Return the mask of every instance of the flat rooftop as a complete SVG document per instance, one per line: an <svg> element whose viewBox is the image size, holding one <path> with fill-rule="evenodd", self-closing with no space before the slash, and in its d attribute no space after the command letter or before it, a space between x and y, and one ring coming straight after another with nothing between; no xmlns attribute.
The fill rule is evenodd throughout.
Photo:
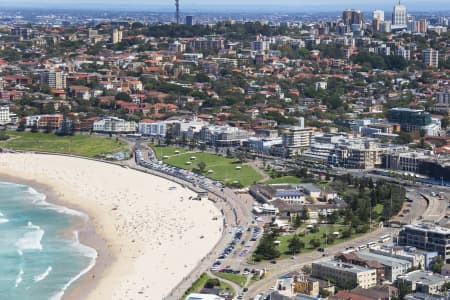
<svg viewBox="0 0 450 300"><path fill-rule="evenodd" d="M331 268L335 268L340 270L344 270L348 272L357 273L364 272L370 270L375 270L373 269L367 268L360 266L355 265L346 263L344 263L334 260L324 260L326 261L322 261L313 263L313 264L320 265Z"/></svg>
<svg viewBox="0 0 450 300"><path fill-rule="evenodd" d="M443 227L431 224L410 224L408 225L404 225L404 228L409 229L421 231L426 232L432 232L444 234L450 234L450 229L448 228Z"/></svg>

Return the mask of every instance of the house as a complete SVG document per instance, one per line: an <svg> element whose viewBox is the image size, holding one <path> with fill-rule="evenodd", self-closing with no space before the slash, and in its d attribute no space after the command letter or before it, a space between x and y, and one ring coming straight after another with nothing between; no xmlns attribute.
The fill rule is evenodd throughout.
<svg viewBox="0 0 450 300"><path fill-rule="evenodd" d="M89 88L84 86L70 86L69 89L69 93L71 97L84 100L90 100L91 96L91 94Z"/></svg>

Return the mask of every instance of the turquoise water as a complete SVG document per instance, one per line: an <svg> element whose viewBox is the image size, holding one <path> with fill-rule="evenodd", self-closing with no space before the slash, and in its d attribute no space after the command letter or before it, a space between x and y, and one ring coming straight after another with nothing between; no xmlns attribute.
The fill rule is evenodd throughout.
<svg viewBox="0 0 450 300"><path fill-rule="evenodd" d="M74 222L86 221L86 216L78 212L45 202L45 195L39 194L29 186L0 182L0 299L15 299L24 300L31 299L35 300L46 299L56 300L61 298L69 286L91 268L95 262L96 251L79 243L77 233L73 228Z"/></svg>

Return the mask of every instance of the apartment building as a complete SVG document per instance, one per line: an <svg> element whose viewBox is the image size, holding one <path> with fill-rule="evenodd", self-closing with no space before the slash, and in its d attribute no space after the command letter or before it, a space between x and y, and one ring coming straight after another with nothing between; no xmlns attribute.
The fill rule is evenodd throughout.
<svg viewBox="0 0 450 300"><path fill-rule="evenodd" d="M408 272L408 270L412 267L412 263L409 261L393 257L389 257L374 253L360 252L357 254L359 258L376 261L383 265L385 269L384 275L386 280L390 282L394 282L398 276L402 275Z"/></svg>
<svg viewBox="0 0 450 300"><path fill-rule="evenodd" d="M363 267L351 264L345 263L340 262L332 260L324 261L316 262L312 263L312 276L320 279L327 280L333 279L338 285L345 287L347 285L351 285L355 283L362 288L369 288L375 286L377 283L377 275L375 269Z"/></svg>
<svg viewBox="0 0 450 300"><path fill-rule="evenodd" d="M207 144L219 147L228 147L239 146L243 141L249 139L250 135L248 131L240 129L236 127L224 126L219 126L211 125L209 126L205 126L200 130L199 135L199 139Z"/></svg>
<svg viewBox="0 0 450 300"><path fill-rule="evenodd" d="M448 292L444 287L448 280L445 276L431 272L427 272L420 270L413 271L398 278L398 283L404 283L408 287L414 292L417 292L434 295L444 295Z"/></svg>
<svg viewBox="0 0 450 300"><path fill-rule="evenodd" d="M312 134L313 136L313 130L305 128L302 126L294 126L289 128L284 132L282 134L282 144L284 148L288 151L289 156L301 153L302 149L308 148L311 144Z"/></svg>
<svg viewBox="0 0 450 300"><path fill-rule="evenodd" d="M429 224L412 224L408 225L405 225L399 233L398 240L399 245L410 246L429 251L436 251L444 259L446 263L450 263L450 229L442 227Z"/></svg>
<svg viewBox="0 0 450 300"><path fill-rule="evenodd" d="M381 148L376 144L370 141L365 141L364 143L360 142L353 142L341 144L337 146L334 154L335 158L336 164L347 168L364 169L373 168L376 166L382 164L381 155L385 150Z"/></svg>
<svg viewBox="0 0 450 300"><path fill-rule="evenodd" d="M42 73L41 74L41 85L46 85L53 89L65 89L67 86L66 80L68 75L64 73L59 71L47 71Z"/></svg>
<svg viewBox="0 0 450 300"><path fill-rule="evenodd" d="M0 125L5 125L11 122L10 111L9 106L5 105L6 106L0 106Z"/></svg>
<svg viewBox="0 0 450 300"><path fill-rule="evenodd" d="M139 124L139 133L140 133L147 136L152 136L165 137L167 132L167 123L165 122L149 122L141 121Z"/></svg>
<svg viewBox="0 0 450 300"><path fill-rule="evenodd" d="M422 53L422 58L423 64L427 67L434 68L438 68L439 64L439 51L429 48L430 49L423 50Z"/></svg>
<svg viewBox="0 0 450 300"><path fill-rule="evenodd" d="M109 117L98 121L94 122L93 127L93 131L97 132L112 133L131 133L136 132L138 125L137 123L132 121L130 122L124 120L119 118L113 117Z"/></svg>

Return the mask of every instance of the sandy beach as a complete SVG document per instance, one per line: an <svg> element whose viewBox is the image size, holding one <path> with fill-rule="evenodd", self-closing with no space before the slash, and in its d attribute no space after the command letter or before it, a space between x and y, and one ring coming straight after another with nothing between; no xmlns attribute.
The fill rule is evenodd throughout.
<svg viewBox="0 0 450 300"><path fill-rule="evenodd" d="M91 226L87 226L88 230L80 234L81 242L97 249L99 257L93 269L69 289L63 299L153 299L157 300L162 299L185 277L192 271L200 260L207 255L221 237L223 220L219 210L209 201L188 200L197 195L193 192L169 181L140 172L114 165L82 159L60 156L32 154L0 154L0 177L5 178L14 178L32 185L40 192L54 195L57 203L85 212L90 218Z"/></svg>

